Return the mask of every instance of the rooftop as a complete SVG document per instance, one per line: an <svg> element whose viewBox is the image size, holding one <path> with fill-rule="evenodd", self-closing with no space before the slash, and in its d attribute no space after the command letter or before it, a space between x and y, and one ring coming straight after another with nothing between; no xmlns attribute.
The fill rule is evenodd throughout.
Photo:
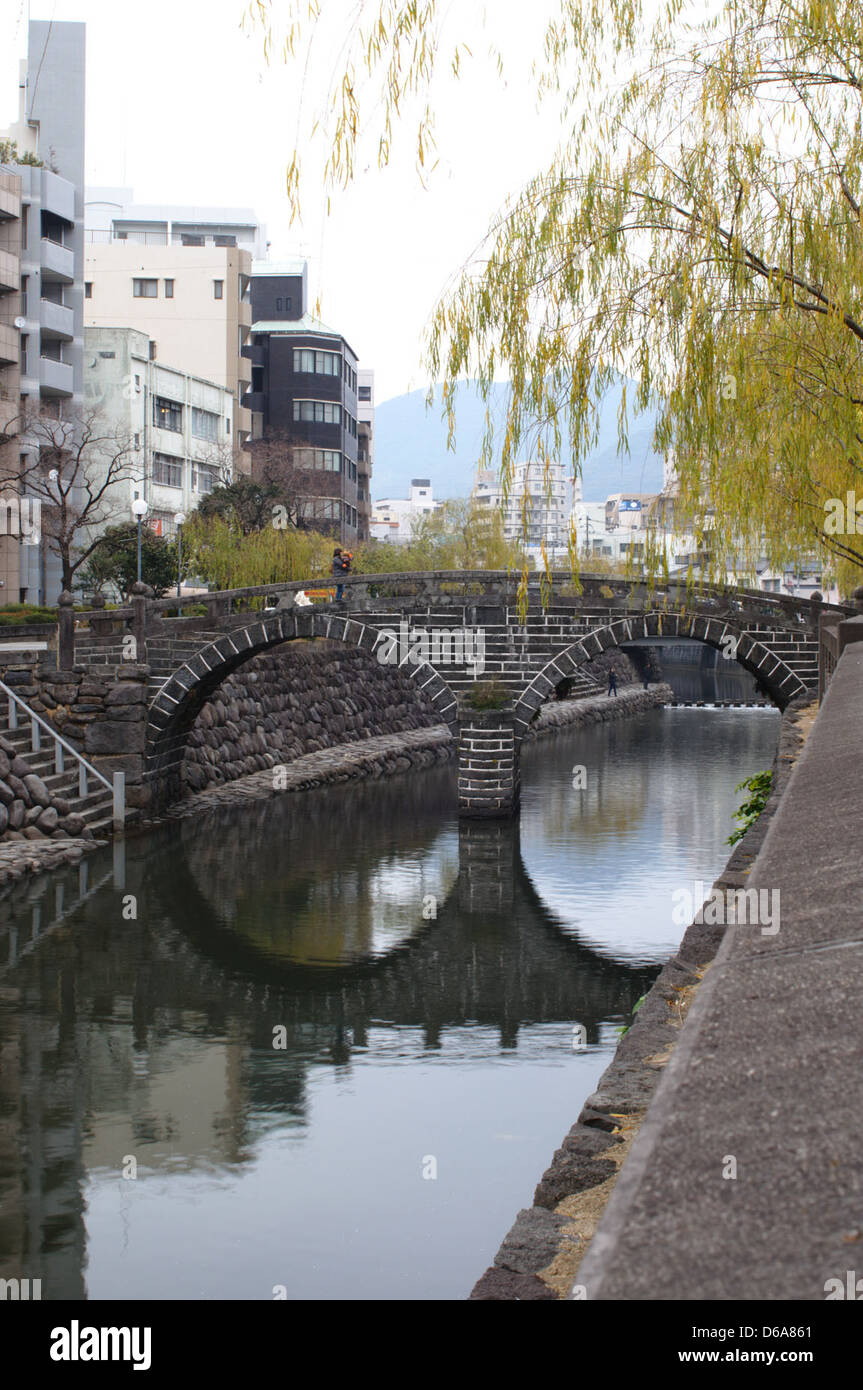
<svg viewBox="0 0 863 1390"><path fill-rule="evenodd" d="M255 276L301 276L306 272L306 263L303 259L297 258L272 262L258 259L253 259L251 274Z"/></svg>
<svg viewBox="0 0 863 1390"><path fill-rule="evenodd" d="M297 320L257 321L251 325L250 334L266 334L287 336L303 334L319 334L339 339L347 343L342 334L324 324L311 314L307 313Z"/></svg>

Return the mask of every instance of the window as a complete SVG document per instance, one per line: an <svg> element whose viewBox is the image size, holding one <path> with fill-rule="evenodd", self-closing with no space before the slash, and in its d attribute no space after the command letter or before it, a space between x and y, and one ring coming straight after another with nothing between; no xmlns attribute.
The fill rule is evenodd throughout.
<svg viewBox="0 0 863 1390"><path fill-rule="evenodd" d="M194 491L203 494L212 492L216 484L216 471L209 467L192 463L192 487Z"/></svg>
<svg viewBox="0 0 863 1390"><path fill-rule="evenodd" d="M92 299L93 282L85 282L85 299Z"/></svg>
<svg viewBox="0 0 863 1390"><path fill-rule="evenodd" d="M313 400L293 400L293 421L301 421L333 424L337 425L341 423L341 407L335 403Z"/></svg>
<svg viewBox="0 0 863 1390"><path fill-rule="evenodd" d="M225 422L225 431L226 435L230 436L231 430L231 422L230 417L226 417Z"/></svg>
<svg viewBox="0 0 863 1390"><path fill-rule="evenodd" d="M371 402L371 387L360 385L358 391L358 399L362 402Z"/></svg>
<svg viewBox="0 0 863 1390"><path fill-rule="evenodd" d="M346 410L345 415L345 431L355 438L357 437L357 421Z"/></svg>
<svg viewBox="0 0 863 1390"><path fill-rule="evenodd" d="M154 298L158 296L158 281L155 279L134 278L133 283L133 296L137 297Z"/></svg>
<svg viewBox="0 0 863 1390"><path fill-rule="evenodd" d="M216 414L206 410L192 407L192 433L195 437L216 442L219 436L219 423L220 417Z"/></svg>
<svg viewBox="0 0 863 1390"><path fill-rule="evenodd" d="M165 486L182 489L183 483L184 460L156 451L153 456L153 482Z"/></svg>
<svg viewBox="0 0 863 1390"><path fill-rule="evenodd" d="M275 300L276 308L276 313L282 313L284 308L284 312L288 313L292 313L292 297L290 296L285 297L281 296L277 296Z"/></svg>
<svg viewBox="0 0 863 1390"><path fill-rule="evenodd" d="M183 412L182 405L169 399L160 397L153 397L153 424L160 428L177 432L182 432Z"/></svg>
<svg viewBox="0 0 863 1390"><path fill-rule="evenodd" d="M205 239L203 235L181 234L181 243L183 246L202 247L205 245Z"/></svg>
<svg viewBox="0 0 863 1390"><path fill-rule="evenodd" d="M164 284L164 292L165 298L174 298L174 278L165 279Z"/></svg>
<svg viewBox="0 0 863 1390"><path fill-rule="evenodd" d="M155 509L149 513L148 522L154 533L164 538L173 537L176 533L176 525L173 519L174 513Z"/></svg>
<svg viewBox="0 0 863 1390"><path fill-rule="evenodd" d="M214 237L214 245L217 247L237 247L237 240L235 235L223 234L216 234Z"/></svg>
<svg viewBox="0 0 863 1390"><path fill-rule="evenodd" d="M296 458L297 466L304 469L312 469L342 473L342 454L338 451L321 449L304 448L296 450Z"/></svg>
<svg viewBox="0 0 863 1390"><path fill-rule="evenodd" d="M312 514L315 518L325 520L339 520L341 513L341 504L338 500L328 499L312 499Z"/></svg>
<svg viewBox="0 0 863 1390"><path fill-rule="evenodd" d="M305 349L294 349L293 356L293 369L295 373L313 373L337 376L341 375L341 358L338 353Z"/></svg>
<svg viewBox="0 0 863 1390"><path fill-rule="evenodd" d="M219 300L223 299L224 284L224 280L214 280L213 284L214 288L214 299Z"/></svg>

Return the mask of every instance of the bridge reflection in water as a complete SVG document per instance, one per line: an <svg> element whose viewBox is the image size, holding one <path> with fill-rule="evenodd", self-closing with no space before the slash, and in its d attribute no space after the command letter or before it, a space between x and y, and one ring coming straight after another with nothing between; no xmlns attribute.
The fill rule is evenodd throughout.
<svg viewBox="0 0 863 1390"><path fill-rule="evenodd" d="M517 821L457 823L453 803L454 769L437 768L418 775L226 808L126 842L124 863L105 850L75 869L21 885L0 908L0 988L5 1005L0 1043L0 1277L43 1277L43 1297L270 1297L273 1284L342 1298L363 1294L349 1283L366 1259L376 1263L364 1286L371 1297L396 1293L404 1278L416 1296L458 1296L520 1201L527 1202L541 1170L606 1061L615 1028L656 975L664 951L645 948L628 961L579 924L579 869L565 903L557 874L527 873ZM524 1163L521 1198L505 1190L501 1214L464 1210L465 1189L489 1185L490 1176L455 1132L482 1117L483 1143L509 1172ZM528 864L537 851L535 803L552 809L563 797L576 744L556 738L530 752L544 764L527 792ZM764 762L772 716L753 715L762 731L716 752L725 784ZM617 830L650 828L650 798L636 779L628 810L615 773L602 796L600 821L612 808ZM594 731L613 741L602 753L620 773L627 736L632 756L639 740L634 724ZM403 1241L426 1246L442 1268L405 1275ZM460 1291L435 1240L470 1246ZM570 795L567 811L598 827L595 804L576 810ZM587 1029L588 1051L571 1051L573 1025ZM422 1159L442 1164L438 1182L422 1181ZM573 837L557 816L554 834L570 855ZM130 1156L139 1164L136 1181L121 1177ZM534 882L550 887L554 908L544 905Z"/></svg>

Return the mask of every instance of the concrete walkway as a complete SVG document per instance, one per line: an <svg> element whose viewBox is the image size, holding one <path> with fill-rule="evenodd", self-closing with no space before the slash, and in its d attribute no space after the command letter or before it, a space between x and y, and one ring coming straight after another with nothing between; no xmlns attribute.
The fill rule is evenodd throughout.
<svg viewBox="0 0 863 1390"><path fill-rule="evenodd" d="M824 702L745 886L780 894L780 926L775 935L758 925L731 925L695 999L680 1037L575 1280L588 1300L820 1300L863 1277L863 855L859 846L863 789L863 646L852 646L841 658Z"/></svg>

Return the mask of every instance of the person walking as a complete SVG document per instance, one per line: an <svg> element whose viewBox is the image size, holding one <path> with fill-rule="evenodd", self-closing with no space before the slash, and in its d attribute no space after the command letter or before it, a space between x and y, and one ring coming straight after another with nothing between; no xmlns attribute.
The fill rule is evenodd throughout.
<svg viewBox="0 0 863 1390"><path fill-rule="evenodd" d="M608 696L617 695L617 691L616 676L614 670L610 668L609 672L608 691Z"/></svg>
<svg viewBox="0 0 863 1390"><path fill-rule="evenodd" d="M342 576L345 572L346 567L342 555L342 548L336 547L333 552L332 569L333 575L338 578ZM343 594L343 585L338 583L336 589L336 602L341 601Z"/></svg>

